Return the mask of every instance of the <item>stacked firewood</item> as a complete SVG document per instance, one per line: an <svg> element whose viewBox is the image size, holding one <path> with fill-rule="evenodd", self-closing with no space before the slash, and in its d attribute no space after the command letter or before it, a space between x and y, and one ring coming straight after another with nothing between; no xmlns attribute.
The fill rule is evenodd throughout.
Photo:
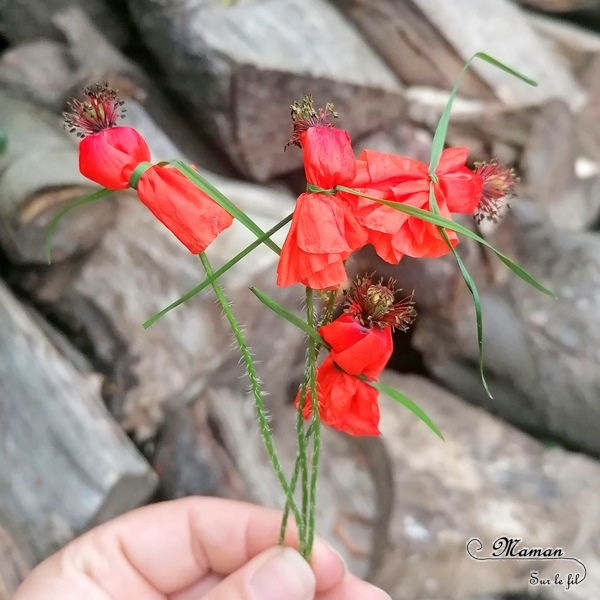
<svg viewBox="0 0 600 600"><path fill-rule="evenodd" d="M503 225L480 232L558 294L558 301L544 298L513 277L482 249L464 239L458 248L480 287L484 316L487 375L496 400L489 404L479 382L473 304L452 258L387 265L365 250L349 269L394 276L405 289L414 290L420 315L409 342L398 346L396 365L418 364L418 374L387 373L387 381L421 405L447 437L441 443L410 413L382 396L382 438L348 438L326 430L320 494L319 531L341 550L353 571L378 583L399 599L461 598L527 589L528 577L516 561L489 568L468 558L464 544L473 535L489 541L502 534L531 540L530 545L565 547L589 566L585 598L600 597L597 498L587 484L600 476L596 460L541 442L518 429L597 457L600 453L599 362L600 298L600 35L571 23L564 14L598 22L600 3L594 0L485 0L485 10L477 0L240 0L233 1L128 0L117 14L106 0L12 0L4 4L0 22L7 47L0 56L0 127L7 140L0 163L0 600L7 599L29 569L83 530L146 502L195 494L210 494L281 506L282 495L265 455L237 353L217 306L205 292L144 330L141 323L199 282L200 266L128 191L71 212L55 230L50 267L45 260L45 233L55 212L95 188L77 172L77 142L61 126L66 101L92 82L106 81L120 90L128 109L126 121L148 139L155 161L179 157L194 163L207 178L266 230L292 211L299 182L300 153L282 150L289 136L289 104L311 92L319 105L332 101L356 144L427 160L433 131L464 61L483 50L538 80L532 88L480 61L464 76L447 143L471 146L473 161L497 158L521 171L520 195ZM223 279L257 359L269 400L272 429L287 470L294 461L292 397L302 369L303 334L268 311L246 288L255 284L293 311L299 306L300 292L274 286L275 255L262 246ZM235 225L212 245L208 254L220 264L254 240L246 230ZM585 522L570 509L578 505ZM559 598L563 589L545 590Z"/></svg>

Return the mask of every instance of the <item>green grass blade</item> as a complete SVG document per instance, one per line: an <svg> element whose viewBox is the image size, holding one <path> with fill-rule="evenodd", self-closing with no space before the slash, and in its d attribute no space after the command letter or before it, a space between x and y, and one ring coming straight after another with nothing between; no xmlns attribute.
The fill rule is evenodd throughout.
<svg viewBox="0 0 600 600"><path fill-rule="evenodd" d="M48 264L51 264L51 243L53 234L58 224L63 217L72 210L110 195L113 191L104 188L79 199L74 201L56 213L49 226L46 236L45 253Z"/></svg>
<svg viewBox="0 0 600 600"><path fill-rule="evenodd" d="M475 284L459 254L453 246L446 232L444 227L438 225L438 229L444 240L455 257L463 278L472 296L476 313L476 324L478 345L480 378L483 386L490 399L493 399L492 395L487 384L484 373L483 344L483 324L480 297ZM439 210L435 193L434 182L430 183L430 205L433 213L440 216Z"/></svg>
<svg viewBox="0 0 600 600"><path fill-rule="evenodd" d="M144 329L148 328L170 311L187 301L202 291L246 256L291 221L292 215L290 214L262 236L260 237L217 270L209 277L168 306L152 316L143 325Z"/></svg>
<svg viewBox="0 0 600 600"><path fill-rule="evenodd" d="M490 399L494 399L489 389L484 373L483 335L483 331L482 312L480 298L477 288L467 269L455 248L451 246L447 234L443 231L443 236L451 248L451 250L455 257L464 280L470 292L471 292L476 313L476 322L478 346L479 358L479 364L480 378L483 386Z"/></svg>
<svg viewBox="0 0 600 600"><path fill-rule="evenodd" d="M392 398L394 400L402 404L412 412L436 434L440 439L444 441L444 438L441 432L426 413L415 403L407 397L388 385L379 382L371 381L367 381L368 384Z"/></svg>
<svg viewBox="0 0 600 600"><path fill-rule="evenodd" d="M429 169L430 173L434 173L438 165L444 146L448 128L453 103L463 77L465 73L475 59L480 59L516 77L526 83L533 86L537 86L537 82L503 63L489 55L483 52L478 52L469 59L461 71L450 94L446 105L441 116L433 138Z"/></svg>
<svg viewBox="0 0 600 600"><path fill-rule="evenodd" d="M476 241L489 249L512 271L524 281L539 291L552 298L556 298L555 294L541 284L533 277L509 258L485 240L467 228L455 222L434 214L426 210L396 202L392 202L361 193L356 190L338 185L336 189L369 199L380 203L399 211L431 223L459 233Z"/></svg>
<svg viewBox="0 0 600 600"><path fill-rule="evenodd" d="M168 162L174 166L216 202L239 221L258 238L262 238L266 234L257 224L215 187L188 165L179 160L173 160ZM264 240L265 245L279 255L281 251L280 247L274 242L267 237Z"/></svg>
<svg viewBox="0 0 600 600"><path fill-rule="evenodd" d="M315 329L302 319L288 311L263 292L253 286L249 288L255 296L264 304L278 315L303 331L307 335L325 347L330 347Z"/></svg>

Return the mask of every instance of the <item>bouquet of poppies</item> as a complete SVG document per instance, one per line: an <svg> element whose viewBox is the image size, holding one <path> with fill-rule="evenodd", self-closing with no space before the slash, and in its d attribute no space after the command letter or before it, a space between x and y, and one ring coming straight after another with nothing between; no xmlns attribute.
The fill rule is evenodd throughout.
<svg viewBox="0 0 600 600"><path fill-rule="evenodd" d="M535 83L482 52L468 62L452 91L434 137L430 163L367 149L356 158L347 132L333 125L337 115L331 105L316 110L309 95L291 106L292 134L287 145L302 149L307 188L298 198L293 213L266 233L191 166L177 160L152 165L149 146L136 130L119 124L123 103L107 85L97 85L85 90L86 100L70 102L71 112L65 115L68 128L80 136L79 165L81 173L104 188L70 205L54 216L47 241L59 220L69 210L104 197L116 190L135 189L140 202L192 253L198 255L206 277L199 285L144 323L145 328L207 287L211 287L233 332L247 370L263 440L285 496L286 506L279 539L283 541L290 512L296 522L300 553L309 560L315 533L315 510L320 451L321 423L354 436L379 435L378 393L382 391L411 410L439 436L443 436L425 413L407 397L377 381L393 351L392 330L405 331L416 317L412 296L400 296L392 281L375 280L372 275L359 276L342 295L339 290L347 281L345 263L353 253L370 243L383 260L396 265L404 256L430 258L453 252L475 303L481 373L484 389L482 320L478 294L474 283L455 249L461 233L488 247L521 278L547 295L553 294L470 229L452 221L453 212L473 215L477 224L485 219L497 222L513 192L515 173L494 161L467 168L468 147L443 148L453 100L463 73L474 58L482 59L530 83ZM251 289L265 305L307 333L307 357L304 375L296 396L298 454L292 474L284 474L268 425L268 415L255 365L232 306L220 284L219 277L263 243L278 255L277 284L283 287L301 284L305 287L305 319L290 313L258 289ZM236 218L256 236L256 240L215 272L205 253L208 246ZM290 223L289 231L281 249L271 239L274 233Z"/></svg>

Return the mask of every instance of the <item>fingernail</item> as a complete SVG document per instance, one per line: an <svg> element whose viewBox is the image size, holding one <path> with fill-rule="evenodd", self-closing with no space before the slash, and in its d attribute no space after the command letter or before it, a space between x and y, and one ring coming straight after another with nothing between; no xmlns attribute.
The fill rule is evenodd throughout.
<svg viewBox="0 0 600 600"><path fill-rule="evenodd" d="M249 584L255 600L312 600L315 589L315 579L313 573L308 564L297 552L289 548L283 548L274 553L270 558L266 560L252 576Z"/></svg>

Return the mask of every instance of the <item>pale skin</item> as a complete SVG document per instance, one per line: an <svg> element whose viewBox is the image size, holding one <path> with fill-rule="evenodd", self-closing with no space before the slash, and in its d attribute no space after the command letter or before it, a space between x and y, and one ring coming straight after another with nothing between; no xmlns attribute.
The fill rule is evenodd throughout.
<svg viewBox="0 0 600 600"><path fill-rule="evenodd" d="M253 505L214 498L187 498L141 508L102 525L79 537L34 569L14 595L13 600L330 600L389 600L389 595L348 573L340 556L323 541L317 538L310 567L293 549L297 540L295 530L290 526L285 548L275 546L281 520L281 512Z"/></svg>

